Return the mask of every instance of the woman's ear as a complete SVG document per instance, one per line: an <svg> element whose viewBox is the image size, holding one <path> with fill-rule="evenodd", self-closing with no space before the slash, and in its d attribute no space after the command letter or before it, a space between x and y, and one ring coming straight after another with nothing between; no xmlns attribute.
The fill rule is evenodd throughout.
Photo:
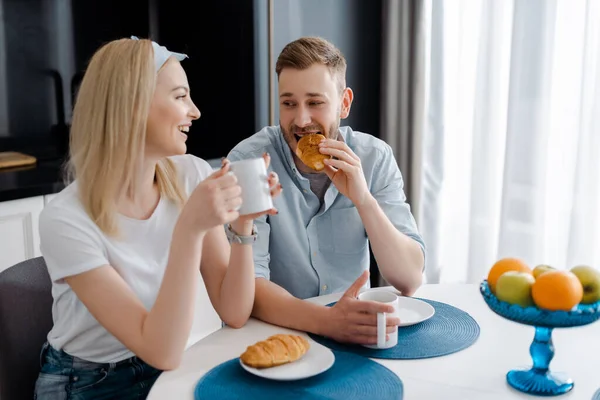
<svg viewBox="0 0 600 400"><path fill-rule="evenodd" d="M341 107L340 118L343 119L347 118L350 112L351 105L353 100L353 92L351 88L347 87L343 90L342 97L342 102Z"/></svg>

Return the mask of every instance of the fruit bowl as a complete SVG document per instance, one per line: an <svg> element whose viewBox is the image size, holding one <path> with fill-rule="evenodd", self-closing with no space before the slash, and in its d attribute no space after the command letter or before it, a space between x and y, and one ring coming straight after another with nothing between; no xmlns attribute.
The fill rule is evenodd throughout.
<svg viewBox="0 0 600 400"><path fill-rule="evenodd" d="M480 290L485 301L492 311L505 318L518 323L539 327L554 328L562 328L575 327L589 324L594 322L600 318L600 302L587 305L581 304L569 311L548 311L534 306L524 307L499 300L491 291L486 280L481 283Z"/></svg>
<svg viewBox="0 0 600 400"><path fill-rule="evenodd" d="M552 311L544 310L534 306L524 307L499 300L491 291L488 283L485 279L480 286L480 291L486 303L491 310L502 317L515 322L535 327L535 335L530 348L530 352L533 362L532 368L527 370L512 370L507 373L507 381L514 388L525 393L544 396L551 396L564 394L573 388L573 380L561 374L553 373L549 370L549 365L554 355L554 348L551 335L554 328L565 328L581 326L590 324L600 319L600 301L592 304L581 304L568 311Z"/></svg>

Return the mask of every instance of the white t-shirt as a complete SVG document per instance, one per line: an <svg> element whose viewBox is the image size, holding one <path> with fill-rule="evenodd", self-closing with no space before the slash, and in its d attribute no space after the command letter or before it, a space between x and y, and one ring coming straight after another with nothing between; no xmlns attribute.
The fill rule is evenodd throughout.
<svg viewBox="0 0 600 400"><path fill-rule="evenodd" d="M163 196L149 220L138 220L118 215L121 239L107 237L88 216L79 200L75 181L57 195L43 210L39 223L41 251L47 265L52 282L54 326L48 335L48 341L54 348L63 350L69 354L89 361L103 363L120 361L134 355L93 317L63 278L110 264L131 288L147 309L151 309L156 299L167 263L173 230L180 212L176 204ZM191 345L202 337L220 327L221 323L210 302L198 268L199 289L196 305L194 322L187 346ZM171 157L177 168L187 194L191 194L196 185L212 173L212 169L206 161L191 155Z"/></svg>

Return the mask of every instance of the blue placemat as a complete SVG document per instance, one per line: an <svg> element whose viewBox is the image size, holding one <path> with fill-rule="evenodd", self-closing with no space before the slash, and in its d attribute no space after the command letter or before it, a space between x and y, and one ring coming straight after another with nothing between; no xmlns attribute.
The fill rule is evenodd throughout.
<svg viewBox="0 0 600 400"><path fill-rule="evenodd" d="M600 388L593 396L592 400L600 400Z"/></svg>
<svg viewBox="0 0 600 400"><path fill-rule="evenodd" d="M463 350L473 344L479 336L480 328L476 321L467 313L449 304L420 298L435 308L435 315L427 320L418 324L406 327L400 327L398 331L398 345L388 349L372 349L357 345L340 343L321 336L310 334L311 338L331 349L350 352L366 357L384 359L418 359L442 356Z"/></svg>
<svg viewBox="0 0 600 400"><path fill-rule="evenodd" d="M195 400L216 399L224 400L233 399L279 399L294 400L298 399L333 400L337 399L344 400L372 399L385 400L403 400L403 385L401 379L387 368L366 358L349 353L334 351L335 359L334 365L328 370L314 377L295 381L275 381L256 376L244 370L239 363L239 358L230 360L215 367L202 377L197 384L194 392Z"/></svg>

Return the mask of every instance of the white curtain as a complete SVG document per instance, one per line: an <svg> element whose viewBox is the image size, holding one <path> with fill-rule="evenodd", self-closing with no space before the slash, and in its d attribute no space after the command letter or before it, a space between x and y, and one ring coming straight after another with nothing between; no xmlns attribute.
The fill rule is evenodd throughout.
<svg viewBox="0 0 600 400"><path fill-rule="evenodd" d="M600 267L600 0L431 0L428 9L428 45L427 98L424 121L421 187L419 211L420 228L428 247L426 278L428 282L479 282L497 259L506 256L519 257L531 265L545 263L560 268L570 268L578 263Z"/></svg>

